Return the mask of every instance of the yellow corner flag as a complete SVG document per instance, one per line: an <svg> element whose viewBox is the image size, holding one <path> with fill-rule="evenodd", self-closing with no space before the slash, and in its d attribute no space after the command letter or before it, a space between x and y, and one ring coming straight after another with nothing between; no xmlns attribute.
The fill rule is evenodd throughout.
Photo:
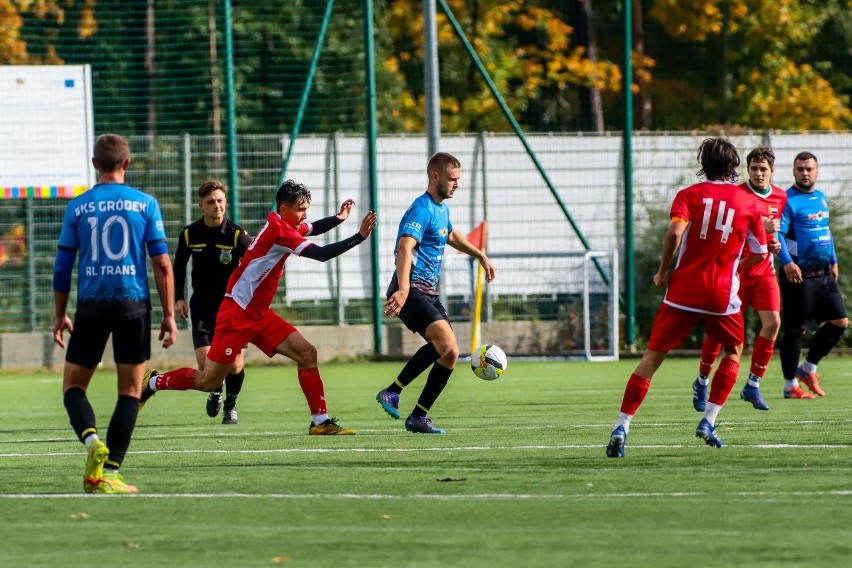
<svg viewBox="0 0 852 568"><path fill-rule="evenodd" d="M479 341L481 309L483 290L483 268L481 264L477 263L474 305L472 319L471 354L475 351L478 346ZM483 221L467 236L467 240L477 248L484 251L487 243L487 221Z"/></svg>

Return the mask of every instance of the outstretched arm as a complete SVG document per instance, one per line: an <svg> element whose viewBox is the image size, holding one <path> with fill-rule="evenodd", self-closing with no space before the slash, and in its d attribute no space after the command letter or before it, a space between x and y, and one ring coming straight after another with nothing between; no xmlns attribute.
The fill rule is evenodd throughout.
<svg viewBox="0 0 852 568"><path fill-rule="evenodd" d="M495 269L483 251L477 248L471 243L467 239L461 232L454 228L448 237L448 244L455 249L477 259L484 269L486 281L490 282L493 281L496 275Z"/></svg>
<svg viewBox="0 0 852 568"><path fill-rule="evenodd" d="M341 204L339 212L335 215L318 220L312 223L311 235L320 235L325 233L336 227L347 219L356 201L348 199Z"/></svg>
<svg viewBox="0 0 852 568"><path fill-rule="evenodd" d="M375 227L377 217L375 213L371 211L366 214L362 220L360 231L354 235L340 241L323 246L312 244L308 246L301 252L300 256L323 262L327 261L340 255L361 243L371 234Z"/></svg>

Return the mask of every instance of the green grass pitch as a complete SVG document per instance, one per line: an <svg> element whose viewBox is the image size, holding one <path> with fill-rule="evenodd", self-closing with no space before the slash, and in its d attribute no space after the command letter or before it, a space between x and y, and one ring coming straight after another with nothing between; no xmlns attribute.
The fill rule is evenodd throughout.
<svg viewBox="0 0 852 568"><path fill-rule="evenodd" d="M249 368L239 404L240 424L228 427L204 414L204 393L159 393L142 411L122 474L141 490L138 496L89 496L82 493L83 448L68 426L58 374L0 374L0 522L2 566L76 566L501 567L636 566L645 567L838 567L852 559L852 379L852 359L832 356L819 365L827 397L814 400L784 400L777 358L761 388L772 410L760 413L738 398L746 368L719 419L724 448L709 448L693 435L700 416L691 407L691 384L698 366L695 358L665 361L632 425L624 460L606 459L604 451L634 360L612 363L511 361L506 376L492 383L477 380L463 361L431 414L436 425L448 431L443 437L409 434L377 406L375 393L390 382L402 365L393 362L322 365L330 411L345 426L359 429L356 437L308 437L309 414L292 366ZM98 372L89 391L103 435L115 400L114 372ZM402 394L403 416L416 402L423 376Z"/></svg>

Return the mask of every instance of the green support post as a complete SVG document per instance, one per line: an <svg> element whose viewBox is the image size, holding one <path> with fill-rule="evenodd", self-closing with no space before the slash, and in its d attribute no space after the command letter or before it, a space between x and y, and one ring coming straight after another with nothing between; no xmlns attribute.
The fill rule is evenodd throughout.
<svg viewBox="0 0 852 568"><path fill-rule="evenodd" d="M633 226L633 190L632 145L633 123L632 70L632 23L631 0L624 0L624 60L623 81L624 103L623 154L624 207L625 221L624 228L625 250L624 258L625 290L624 302L625 306L625 344L631 348L635 346L635 273Z"/></svg>
<svg viewBox="0 0 852 568"><path fill-rule="evenodd" d="M372 0L364 0L364 32L366 100L368 118L367 131L367 136L369 172L370 206L372 211L378 211L378 206L376 150L377 124L374 39L373 14ZM383 347L382 333L383 321L383 304L380 283L380 264L378 230L378 226L372 234L370 242L371 248L373 300L374 356L380 357Z"/></svg>
<svg viewBox="0 0 852 568"><path fill-rule="evenodd" d="M487 70L476 53L458 22L451 11L445 0L438 0L441 7L457 36L462 43L478 70L504 115L549 189L558 206L576 234L586 251L591 251L591 247L562 200L544 168L539 161L535 153L529 144L518 123L496 86ZM597 259L593 259L595 266L602 279L609 285L610 278Z"/></svg>
<svg viewBox="0 0 852 568"><path fill-rule="evenodd" d="M286 173L292 153L295 142L299 135L312 88L316 72L321 55L330 20L333 12L334 0L328 0L326 6L324 16L316 44L314 49L310 66L301 97L299 106L291 134L286 154L279 177L277 188L285 181Z"/></svg>
<svg viewBox="0 0 852 568"><path fill-rule="evenodd" d="M233 33L231 0L224 0L224 15L226 53L225 68L227 112L227 133L226 137L228 168L228 185L230 189L229 201L229 216L235 223L239 223L239 191L237 151L237 137L235 101L234 64Z"/></svg>

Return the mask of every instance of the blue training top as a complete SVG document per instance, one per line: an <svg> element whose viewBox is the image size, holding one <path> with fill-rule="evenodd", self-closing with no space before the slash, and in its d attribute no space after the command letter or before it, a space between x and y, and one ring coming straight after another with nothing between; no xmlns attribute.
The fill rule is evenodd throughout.
<svg viewBox="0 0 852 568"><path fill-rule="evenodd" d="M154 197L124 184L105 183L98 184L68 203L62 224L54 280L54 289L60 292L68 292L70 288L70 266L63 267L63 258L71 257L71 267L74 255L79 251L77 294L77 313L96 319L107 320L125 319L145 313L150 310L150 301L146 257L146 246L151 257L167 253L166 237L159 205Z"/></svg>
<svg viewBox="0 0 852 568"><path fill-rule="evenodd" d="M449 209L444 203L437 204L427 192L416 198L401 219L395 245L395 251L402 236L409 236L417 240L413 253L413 265L411 275L412 286L429 295L438 295L438 283L443 261L444 251L449 235L453 228L449 216Z"/></svg>
<svg viewBox="0 0 852 568"><path fill-rule="evenodd" d="M794 186L786 191L788 199L780 221L781 250L778 255L782 266L790 262L795 262L802 270L826 268L837 263L835 249L829 225L829 208L827 199L821 191L815 189L809 193L802 192Z"/></svg>

